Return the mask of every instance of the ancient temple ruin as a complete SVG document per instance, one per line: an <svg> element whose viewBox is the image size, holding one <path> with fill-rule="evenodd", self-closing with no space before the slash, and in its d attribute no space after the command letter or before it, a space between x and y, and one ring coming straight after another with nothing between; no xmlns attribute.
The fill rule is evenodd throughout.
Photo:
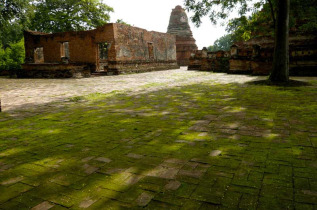
<svg viewBox="0 0 317 210"><path fill-rule="evenodd" d="M38 77L57 78L80 77L87 77L96 72L103 73L108 75L126 73L179 68L176 59L176 39L174 35L150 31L122 24L111 23L113 24L106 24L94 30L65 32L49 34L39 32L25 31L24 34L26 57L22 72L19 72L19 77Z"/></svg>
<svg viewBox="0 0 317 210"><path fill-rule="evenodd" d="M272 68L273 63L274 47L274 40L270 37L258 37L245 42L236 43L232 45L230 51L231 55L229 73L249 73L255 75L268 75ZM289 71L290 75L297 76L317 76L317 37L313 35L297 35L295 36L290 36L289 41Z"/></svg>
<svg viewBox="0 0 317 210"><path fill-rule="evenodd" d="M242 74L263 75L268 75L271 71L273 63L274 45L274 40L270 37L258 37L245 42L241 42L235 43L231 46L231 50L227 52L223 51L213 52L208 52L206 48L202 50L197 50L192 54L188 68L190 70L196 70ZM297 36L291 36L289 41L290 75L297 76L317 76L317 36Z"/></svg>
<svg viewBox="0 0 317 210"><path fill-rule="evenodd" d="M193 52L190 58L189 63L188 70L199 70L204 71L223 72L227 72L229 69L229 65L230 53L227 51L222 51L222 50L215 52L208 52L207 48L203 48L202 50L197 50Z"/></svg>
<svg viewBox="0 0 317 210"><path fill-rule="evenodd" d="M196 40L194 38L188 22L188 18L186 13L184 9L180 6L176 6L172 11L170 18L168 29L167 33L176 35L176 41L177 59L178 65L183 66L188 66L189 64L189 59L193 51L198 49L196 44Z"/></svg>

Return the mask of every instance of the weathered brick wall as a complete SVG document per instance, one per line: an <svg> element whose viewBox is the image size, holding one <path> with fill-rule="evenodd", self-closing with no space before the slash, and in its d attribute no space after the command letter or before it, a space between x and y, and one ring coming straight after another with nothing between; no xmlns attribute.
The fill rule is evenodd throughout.
<svg viewBox="0 0 317 210"><path fill-rule="evenodd" d="M115 73L126 73L148 71L164 69L174 69L178 68L176 61L176 39L174 35L156 32L150 32L146 30L121 24L114 24L114 31L115 40L116 60L109 60L109 71L118 71ZM149 44L153 46L153 57L150 56Z"/></svg>
<svg viewBox="0 0 317 210"><path fill-rule="evenodd" d="M61 46L63 42L68 42L69 50L69 58L66 62L70 64L86 64L91 71L99 70L112 71L118 73L125 71L133 72L135 70L139 71L142 69L151 71L157 69L174 69L178 68L176 61L176 39L174 35L156 32L150 32L142 29L121 24L107 24L94 30L75 32L68 32L49 34L38 32L32 32L28 31L24 33L25 38L26 60L26 64L35 64L34 53L35 48L43 48L44 62L47 66L41 64L39 69L33 65L23 65L25 70L30 71L32 66L36 71L54 69L51 64L59 64L63 63L62 58ZM99 43L106 43L108 44L107 58L101 60L99 54ZM153 46L152 55L149 51L149 45Z"/></svg>
<svg viewBox="0 0 317 210"><path fill-rule="evenodd" d="M44 57L44 63L57 63L61 62L61 42L69 42L69 63L91 63L95 64L97 57L97 43L102 42L114 42L113 29L113 24L108 24L98 29L89 31L69 32L56 33L52 34L46 34L35 32L25 32L24 35L25 39L26 59L27 63L34 63L34 49L38 47L43 47ZM113 56L115 60L115 49L113 48L109 50L109 56Z"/></svg>
<svg viewBox="0 0 317 210"><path fill-rule="evenodd" d="M114 30L115 24L107 24L105 25L100 27L96 29L96 33L94 42L96 46L98 43L108 42L107 43L111 44L111 47L109 48L108 55L108 60L115 60L116 58L115 39L114 34ZM97 49L99 47L96 47L96 51ZM97 58L98 60L98 55Z"/></svg>
<svg viewBox="0 0 317 210"><path fill-rule="evenodd" d="M149 54L148 43L152 43L154 51L154 61L176 61L176 41L175 36L168 34L156 32L150 32L146 30L121 24L116 24L114 28L115 39L116 57L116 61L134 61L132 60L141 61L151 61Z"/></svg>
<svg viewBox="0 0 317 210"><path fill-rule="evenodd" d="M188 69L191 70L211 71L216 72L228 72L229 68L229 63L228 52L221 51L215 52L208 52L206 48L202 49L204 50L196 50L192 55L190 58L189 63Z"/></svg>
<svg viewBox="0 0 317 210"><path fill-rule="evenodd" d="M72 64L56 64L50 63L52 64L45 63L47 64L23 64L23 70L16 71L18 78L76 78L89 77L90 75L90 70L86 65Z"/></svg>
<svg viewBox="0 0 317 210"><path fill-rule="evenodd" d="M189 65L189 61L192 52L198 49L196 44L196 40L194 38L188 22L188 18L186 13L184 9L180 6L176 6L172 11L170 18L167 34L168 33L176 35L177 58L177 61L179 65L183 66L187 66Z"/></svg>
<svg viewBox="0 0 317 210"><path fill-rule="evenodd" d="M248 73L252 73L254 75L268 75L272 68L272 61L257 61L251 60L250 62L250 66L251 72Z"/></svg>
<svg viewBox="0 0 317 210"><path fill-rule="evenodd" d="M180 66L188 66L189 64L189 60L193 52L198 49L196 44L195 43L195 39L191 37L184 37L176 36L176 41L177 57L177 61Z"/></svg>
<svg viewBox="0 0 317 210"><path fill-rule="evenodd" d="M273 63L274 43L274 39L259 38L244 42L243 42L232 45L230 52L221 51L215 52L207 52L206 47L202 50L196 50L191 57L188 69L191 70L196 70L242 74L263 75L267 75L271 72ZM317 76L317 36L298 36L290 38L290 75L299 76Z"/></svg>
<svg viewBox="0 0 317 210"><path fill-rule="evenodd" d="M260 38L253 39L246 42L239 43L232 46L231 52L236 52L231 55L230 66L230 73L250 73L254 75L267 75L271 72L273 63L274 45L274 41L272 38L264 37L258 37ZM289 43L290 75L299 76L317 76L317 38L314 34L314 36L293 36L289 38ZM238 50L234 50L235 47Z"/></svg>
<svg viewBox="0 0 317 210"><path fill-rule="evenodd" d="M235 73L248 74L252 73L251 65L251 61L247 59L230 59L229 61L230 65L230 69L228 73Z"/></svg>

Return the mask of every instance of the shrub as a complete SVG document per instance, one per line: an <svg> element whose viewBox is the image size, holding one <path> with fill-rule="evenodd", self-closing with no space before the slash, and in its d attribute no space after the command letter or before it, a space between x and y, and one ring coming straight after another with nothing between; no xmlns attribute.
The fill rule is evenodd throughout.
<svg viewBox="0 0 317 210"><path fill-rule="evenodd" d="M16 43L10 43L8 47L4 49L0 43L0 71L7 70L9 70L7 71L19 69L21 68L21 64L24 62L25 54L24 44L24 40L23 39Z"/></svg>

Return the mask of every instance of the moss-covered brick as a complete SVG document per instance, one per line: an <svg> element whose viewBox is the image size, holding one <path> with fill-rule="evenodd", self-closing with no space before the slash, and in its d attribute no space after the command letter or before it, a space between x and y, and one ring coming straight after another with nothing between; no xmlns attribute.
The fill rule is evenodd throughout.
<svg viewBox="0 0 317 210"><path fill-rule="evenodd" d="M160 208L175 209L190 207L197 208L217 207L231 209L239 208L278 209L296 208L301 209L316 208L316 167L315 142L317 83L313 81L311 86L295 87L281 87L232 82L239 78L245 80L253 79L243 76L220 75L207 72L178 71L162 72L162 77L156 77L159 81L146 81L152 74L143 75L139 85L127 83L133 76L124 76L87 79L75 83L71 80L54 81L55 86L71 87L79 94L59 96L63 99L41 105L40 101L31 106L19 107L10 99L6 98L12 104L12 108L0 113L0 209L31 208L45 201L55 204L53 208L78 208L81 204L93 209L108 208L139 208L137 199L145 201L141 204L150 209ZM18 93L22 93L14 86L25 87L27 81L15 80L6 81L0 78L0 93L3 89L10 91L1 81L15 85L8 85ZM31 80L42 88L51 87L49 81ZM100 92L87 88L92 82ZM210 156L211 152L217 150L222 152L217 156ZM120 85L121 91L109 92L109 88L117 89ZM49 90L44 92L54 99ZM37 92L44 99L48 98L40 92ZM127 85L134 88L126 90ZM108 91L101 91L104 87ZM31 86L37 91L36 86Z"/></svg>

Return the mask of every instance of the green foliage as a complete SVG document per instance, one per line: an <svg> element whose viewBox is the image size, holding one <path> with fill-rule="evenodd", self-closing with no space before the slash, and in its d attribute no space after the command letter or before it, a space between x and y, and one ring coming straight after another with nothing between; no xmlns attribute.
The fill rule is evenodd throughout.
<svg viewBox="0 0 317 210"><path fill-rule="evenodd" d="M33 9L34 11L33 5L31 0L4 0L4 4L0 4L0 42L5 49L11 43L19 42L23 36L22 30L27 29L33 14Z"/></svg>
<svg viewBox="0 0 317 210"><path fill-rule="evenodd" d="M116 23L124 24L125 25L129 25L129 26L131 25L127 23L121 19L117 19Z"/></svg>
<svg viewBox="0 0 317 210"><path fill-rule="evenodd" d="M24 45L24 41L22 38L19 42L10 44L9 45L7 48L3 49L0 43L0 71L3 70L8 70L19 69L21 68L21 64L24 62L25 54Z"/></svg>
<svg viewBox="0 0 317 210"><path fill-rule="evenodd" d="M267 35L274 31L274 22L275 16L276 4L275 0L260 0L256 1L244 0L230 0L218 1L206 0L201 2L197 0L186 0L186 5L188 10L192 10L194 12L194 16L191 19L198 27L201 23L201 17L208 15L210 19L214 23L216 23L218 19L227 19L229 14L235 9L237 9L241 17L233 19L228 21L228 24L226 29L229 34L231 34L231 40L238 41L245 41L250 39L254 37L259 34L263 35ZM252 12L250 17L246 16L246 12Z"/></svg>
<svg viewBox="0 0 317 210"><path fill-rule="evenodd" d="M297 28L300 32L301 33L316 33L317 31L317 0L308 1L300 0L291 0L291 12L290 18L291 16L291 21L293 21L293 25L290 26L293 27Z"/></svg>
<svg viewBox="0 0 317 210"><path fill-rule="evenodd" d="M212 45L211 45L207 47L207 49L209 52L213 52L218 50Z"/></svg>
<svg viewBox="0 0 317 210"><path fill-rule="evenodd" d="M251 6L253 2L249 0L225 0L221 1L207 0L199 1L201 0L185 0L185 5L187 9L193 11L195 15L190 19L198 26L200 26L201 22L201 18L208 15L212 23L216 23L218 19L224 19L228 18L229 14L235 9L238 9L239 14L242 15L246 13L247 12L251 11L251 7L253 10L257 10L264 4L264 0L259 0L252 8Z"/></svg>
<svg viewBox="0 0 317 210"><path fill-rule="evenodd" d="M25 56L23 35L22 31L27 28L27 27L30 22L30 18L32 17L33 5L31 0L4 0L4 4L0 3L0 55L0 71L7 70L21 69L21 65L24 61L24 56Z"/></svg>
<svg viewBox="0 0 317 210"><path fill-rule="evenodd" d="M251 17L241 16L241 17L230 20L228 24L226 29L227 31L228 32L232 34L232 38L236 41L246 41L257 36L268 36L273 35L274 29L274 25L269 14L265 13L262 11L260 12L254 13Z"/></svg>
<svg viewBox="0 0 317 210"><path fill-rule="evenodd" d="M34 18L31 25L30 29L46 32L52 32L73 31L86 30L90 29L95 28L104 24L110 19L109 13L114 11L113 9L105 4L104 4L99 0L41 0L35 3L36 7Z"/></svg>
<svg viewBox="0 0 317 210"><path fill-rule="evenodd" d="M13 19L16 18L23 18L23 17L25 14L25 9L28 5L30 2L30 0L5 0L1 2L0 7L0 26L4 26L5 25Z"/></svg>
<svg viewBox="0 0 317 210"><path fill-rule="evenodd" d="M22 34L23 28L23 26L17 22L12 22L14 23L9 24L1 30L0 34L1 42L0 42L4 48L8 47L10 44L11 43L17 42L21 40L23 37L23 32Z"/></svg>
<svg viewBox="0 0 317 210"><path fill-rule="evenodd" d="M106 23L109 19L109 13L113 11L112 8L104 4L99 0L27 0L4 0L0 5L0 70L4 70L19 69L21 64L24 62L24 46L22 38L23 38L23 30L28 29L49 32L55 32L75 30L83 30L95 28Z"/></svg>
<svg viewBox="0 0 317 210"><path fill-rule="evenodd" d="M274 32L274 24L271 13L271 9L269 4L264 4L262 9L258 12L253 13L250 17L243 16L230 20L227 26L227 32L232 33L234 39L238 41L246 41L257 36L273 36ZM316 1L291 0L290 23L290 28L298 33L302 33L304 34L309 33L313 33L317 31L317 12Z"/></svg>
<svg viewBox="0 0 317 210"><path fill-rule="evenodd" d="M234 41L233 38L234 37L230 34L226 34L228 35L225 35L216 40L213 45L208 47L208 51L217 51L222 50L226 51L230 50L230 48Z"/></svg>
<svg viewBox="0 0 317 210"><path fill-rule="evenodd" d="M201 18L208 15L213 23L216 23L218 19L226 19L232 10L237 7L241 17L230 20L227 26L227 32L232 34L234 40L239 41L245 41L258 36L274 36L274 22L276 15L277 8L276 4L277 0L257 0L253 6L254 1L244 0L231 0L217 1L207 0L203 1L193 0L186 0L185 3L187 9L193 11L194 15L191 19L198 27L201 23ZM290 28L295 29L297 33L316 33L317 29L317 0L310 1L302 0L291 0L290 21ZM244 13L252 11L252 15L248 18Z"/></svg>

